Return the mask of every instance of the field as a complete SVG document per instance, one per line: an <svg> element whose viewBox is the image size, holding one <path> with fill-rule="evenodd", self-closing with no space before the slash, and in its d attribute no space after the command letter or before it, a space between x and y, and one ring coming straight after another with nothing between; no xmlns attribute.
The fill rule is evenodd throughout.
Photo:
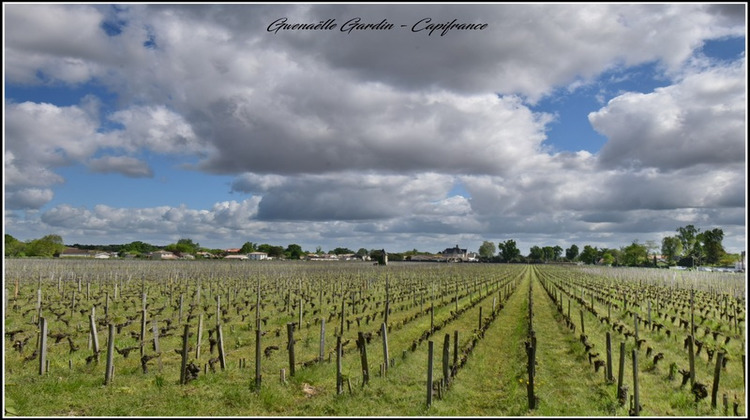
<svg viewBox="0 0 750 420"><path fill-rule="evenodd" d="M341 262L155 261L91 261L5 259L4 398L6 416L684 416L746 416L745 377L746 306L744 274L675 272L665 270L546 265L392 263L387 266Z"/></svg>

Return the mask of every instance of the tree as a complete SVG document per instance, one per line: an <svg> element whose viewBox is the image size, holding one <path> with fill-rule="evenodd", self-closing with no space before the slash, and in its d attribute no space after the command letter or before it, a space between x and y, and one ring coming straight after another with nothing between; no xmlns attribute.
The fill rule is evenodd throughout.
<svg viewBox="0 0 750 420"><path fill-rule="evenodd" d="M581 254L580 255L579 259L583 262L587 264L595 264L598 260L598 252L597 248L589 245L585 245Z"/></svg>
<svg viewBox="0 0 750 420"><path fill-rule="evenodd" d="M482 245L479 248L479 255L482 260L491 260L494 256L496 252L496 248L494 243L490 241L483 241Z"/></svg>
<svg viewBox="0 0 750 420"><path fill-rule="evenodd" d="M676 259L682 252L682 244L679 238L675 236L670 236L662 238L662 243L661 250L662 256L666 258L668 264L674 263Z"/></svg>
<svg viewBox="0 0 750 420"><path fill-rule="evenodd" d="M198 244L193 242L191 239L184 239L184 238L177 241L177 243L167 245L163 248L167 251L183 254L195 254L198 250Z"/></svg>
<svg viewBox="0 0 750 420"><path fill-rule="evenodd" d="M543 249L538 246L535 245L530 248L530 252L528 256L529 259L533 261L537 261L538 262L543 260L545 255Z"/></svg>
<svg viewBox="0 0 750 420"><path fill-rule="evenodd" d="M11 235L5 233L5 245L4 256L24 256L25 252L26 244L18 240Z"/></svg>
<svg viewBox="0 0 750 420"><path fill-rule="evenodd" d="M164 247L165 250L182 254L195 254L199 249L199 244L192 241L193 239L183 238L178 240L176 244L170 244Z"/></svg>
<svg viewBox="0 0 750 420"><path fill-rule="evenodd" d="M636 240L632 244L622 249L622 261L623 265L632 266L642 266L648 262L648 250L645 244L639 244Z"/></svg>
<svg viewBox="0 0 750 420"><path fill-rule="evenodd" d="M553 247L552 248L554 260L559 260L562 255L563 249L558 245L557 245Z"/></svg>
<svg viewBox="0 0 750 420"><path fill-rule="evenodd" d="M355 253L351 250L347 248L343 247L338 247L329 253L332 253L336 255L350 254L354 254Z"/></svg>
<svg viewBox="0 0 750 420"><path fill-rule="evenodd" d="M577 245L573 244L573 245L565 250L565 255L566 259L570 261L574 261L578 256L579 252L579 249Z"/></svg>
<svg viewBox="0 0 750 420"><path fill-rule="evenodd" d="M722 244L724 234L722 229L717 228L703 232L697 236L703 244L702 248L705 256L705 263L710 264L718 264L726 252L724 250Z"/></svg>
<svg viewBox="0 0 750 420"><path fill-rule="evenodd" d="M159 248L155 246L141 241L135 241L122 247L121 252L128 253L132 253L143 254L155 251Z"/></svg>
<svg viewBox="0 0 750 420"><path fill-rule="evenodd" d="M252 252L256 252L256 244L253 243L248 241L244 243L240 250L240 253L245 254L247 254Z"/></svg>
<svg viewBox="0 0 750 420"><path fill-rule="evenodd" d="M623 254L620 249L602 248L598 250L598 258L601 259L604 264L609 264L617 266L618 265L622 265ZM612 260L609 260L609 257L605 257L608 253Z"/></svg>
<svg viewBox="0 0 750 420"><path fill-rule="evenodd" d="M51 257L62 252L65 248L61 237L58 235L51 234L53 235L47 235L39 239L36 239L27 244L25 252L27 256L34 256Z"/></svg>
<svg viewBox="0 0 750 420"><path fill-rule="evenodd" d="M692 225L688 225L684 227L679 227L677 230L678 234L677 237L681 243L683 252L682 256L694 256L694 248L696 241L697 234L699 233L699 229L697 229Z"/></svg>
<svg viewBox="0 0 750 420"><path fill-rule="evenodd" d="M545 262L556 259L555 258L555 251L553 247L549 246L546 246L542 247L543 258Z"/></svg>
<svg viewBox="0 0 750 420"><path fill-rule="evenodd" d="M177 241L177 245L186 250L186 252L195 254L201 246L196 242L193 242L193 240L188 238L182 238Z"/></svg>
<svg viewBox="0 0 750 420"><path fill-rule="evenodd" d="M509 239L502 243L498 243L499 251L500 256L503 262L509 263L518 261L521 254L520 250L517 247L515 240Z"/></svg>
<svg viewBox="0 0 750 420"><path fill-rule="evenodd" d="M289 244L285 251L284 252L287 258L292 259L299 259L303 256L303 251L300 245L296 244Z"/></svg>

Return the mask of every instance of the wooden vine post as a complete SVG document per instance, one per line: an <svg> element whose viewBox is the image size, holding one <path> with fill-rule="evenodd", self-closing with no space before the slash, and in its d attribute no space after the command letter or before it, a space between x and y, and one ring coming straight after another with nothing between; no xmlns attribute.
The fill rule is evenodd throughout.
<svg viewBox="0 0 750 420"><path fill-rule="evenodd" d="M611 334L608 330L606 333L606 382L610 384L614 382L614 376L612 370L612 361L611 338Z"/></svg>
<svg viewBox="0 0 750 420"><path fill-rule="evenodd" d="M195 357L196 359L200 359L201 351L201 345L203 329L203 313L201 312L198 317L198 324L196 344L196 348Z"/></svg>
<svg viewBox="0 0 750 420"><path fill-rule="evenodd" d="M142 308L141 318L140 341L140 352L141 358L144 354L145 350L146 337L147 325L147 310ZM144 298L145 300L145 293Z"/></svg>
<svg viewBox="0 0 750 420"><path fill-rule="evenodd" d="M255 388L256 392L260 392L261 382L261 335L260 325L257 325L255 331Z"/></svg>
<svg viewBox="0 0 750 420"><path fill-rule="evenodd" d="M218 323L216 329L217 331L218 349L220 365L222 370L225 370L226 366L226 355L224 347L224 342L223 338L222 327L220 323Z"/></svg>
<svg viewBox="0 0 750 420"><path fill-rule="evenodd" d="M695 381L695 366L694 347L693 343L694 341L692 334L688 336L689 370L691 388Z"/></svg>
<svg viewBox="0 0 750 420"><path fill-rule="evenodd" d="M360 352L362 369L363 379L362 386L364 387L369 381L369 372L367 356L366 345L366 341L364 335L361 331L358 334L358 343Z"/></svg>
<svg viewBox="0 0 750 420"><path fill-rule="evenodd" d="M639 390L638 371L638 367L637 350L633 348L632 352L633 366L633 405L632 412L635 417L640 415Z"/></svg>
<svg viewBox="0 0 750 420"><path fill-rule="evenodd" d="M40 328L39 351L39 376L44 375L47 371L46 360L47 362L47 334L48 324L46 318L42 317L39 320Z"/></svg>
<svg viewBox="0 0 750 420"><path fill-rule="evenodd" d="M716 409L717 403L717 396L719 387L720 375L724 357L724 352L719 352L717 356L716 364L714 372L714 376L712 388L711 407Z"/></svg>
<svg viewBox="0 0 750 420"><path fill-rule="evenodd" d="M99 343L95 318L93 315L89 315L90 325L90 335L93 345L93 350L95 359L98 364L100 351L99 348Z"/></svg>
<svg viewBox="0 0 750 420"><path fill-rule="evenodd" d="M108 345L107 360L105 370L105 385L109 385L112 380L114 368L113 364L114 350L115 325L111 323L108 326Z"/></svg>
<svg viewBox="0 0 750 420"><path fill-rule="evenodd" d="M336 363L337 367L336 382L337 395L343 394L343 386L342 363L342 347L341 336L337 336L336 353Z"/></svg>
<svg viewBox="0 0 750 420"><path fill-rule="evenodd" d="M320 334L319 349L318 362L321 363L324 361L325 353L325 318L321 317L320 320Z"/></svg>
<svg viewBox="0 0 750 420"><path fill-rule="evenodd" d="M536 338L534 332L530 330L530 340L525 342L528 360L527 365L528 382L527 389L527 393L529 409L534 410L536 407L536 398L534 392L535 361L536 345Z"/></svg>
<svg viewBox="0 0 750 420"><path fill-rule="evenodd" d="M434 345L431 339L428 343L428 356L427 379L427 407L430 407L432 404L432 399L433 377L433 355Z"/></svg>
<svg viewBox="0 0 750 420"><path fill-rule="evenodd" d="M383 343L384 365L384 371L387 373L389 361L389 353L387 333L387 327L385 321L381 326L381 334Z"/></svg>
<svg viewBox="0 0 750 420"><path fill-rule="evenodd" d="M256 302L255 309L256 313L255 326L255 388L256 392L260 392L261 384L261 338L262 334L261 329L261 316L260 318L261 302L261 283L260 276L258 276L256 291Z"/></svg>
<svg viewBox="0 0 750 420"><path fill-rule="evenodd" d="M616 396L620 405L624 405L627 401L627 390L624 386L624 380L625 358L625 343L620 341L619 367L618 375L617 392Z"/></svg>
<svg viewBox="0 0 750 420"><path fill-rule="evenodd" d="M295 344L294 335L294 323L287 323L287 328L288 342L287 347L289 355L290 376L295 376L295 361L294 342Z"/></svg>
<svg viewBox="0 0 750 420"><path fill-rule="evenodd" d="M442 360L443 380L446 387L450 381L450 368L449 364L450 352L450 334L446 333L444 337L443 351Z"/></svg>
<svg viewBox="0 0 750 420"><path fill-rule="evenodd" d="M180 384L183 385L187 383L187 374L186 374L188 354L189 324L185 324L182 339L181 363L180 372ZM182 302L182 296L181 299Z"/></svg>

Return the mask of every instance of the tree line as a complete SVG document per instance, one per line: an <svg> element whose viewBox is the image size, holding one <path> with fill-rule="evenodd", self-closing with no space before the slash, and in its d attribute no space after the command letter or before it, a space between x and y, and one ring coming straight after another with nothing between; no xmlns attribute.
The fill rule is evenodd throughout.
<svg viewBox="0 0 750 420"><path fill-rule="evenodd" d="M587 264L596 264L624 266L660 267L677 265L687 267L695 267L703 265L730 266L744 256L744 251L740 255L727 253L724 249L722 243L724 236L723 230L719 228L703 231L693 225L676 228L676 235L664 237L660 244L655 241L640 243L636 240L630 244L619 248L599 248L586 244L581 251L575 243L565 250L559 246L532 246L527 256L523 256L512 239L497 243L497 248L492 241L484 241L479 250L480 260L487 262L518 263L577 262Z"/></svg>
<svg viewBox="0 0 750 420"><path fill-rule="evenodd" d="M202 258L221 258L231 253L224 249L215 249L203 247L198 243L189 238L183 238L174 243L163 246L154 245L140 241L136 241L126 244L92 245L88 244L74 244L69 247L78 249L116 253L121 257L129 256L137 258L142 258L155 251L163 250L173 252L179 255L188 254ZM10 235L5 233L5 245L4 256L9 257L56 257L68 247L63 242L61 236L53 234L25 242L19 240ZM260 244L247 241L243 244L238 253L243 254L254 252L265 252L270 258L281 259L301 259L310 254L323 254L322 248L318 246L314 252L303 250L299 244L290 244L286 247L264 243ZM368 257L376 259L383 253L379 250L369 250L362 248L355 252L347 248L337 247L327 253L338 255L351 254L361 258ZM396 260L400 259L395 255Z"/></svg>
<svg viewBox="0 0 750 420"><path fill-rule="evenodd" d="M660 243L651 240L641 244L636 240L629 245L618 248L602 248L586 245L581 249L575 244L565 249L559 246L532 246L528 254L523 255L512 238L502 242L483 241L478 252L481 261L504 263L539 263L562 262L624 266L649 266L654 267L678 265L688 267L708 265L730 266L745 255L729 254L724 250L722 243L724 236L723 230L719 228L703 231L693 225L676 228L676 235L664 237ZM119 256L144 257L157 250L164 250L182 254L198 255L202 253L209 257L221 258L229 254L226 250L205 248L187 237L172 244L159 246L137 241L126 244L96 245L73 244L74 248L118 253ZM52 257L58 255L66 248L61 237L53 234L25 242L20 241L5 233L5 257ZM247 241L240 248L239 253L263 252L273 259L302 259L308 254L323 254L323 250L318 246L314 252L303 250L299 244L290 244L286 247L264 243L260 244ZM338 247L326 253L338 255L349 254L361 258L380 259L383 250L361 248L355 252L345 247ZM428 252L414 250L387 254L390 261L410 260L414 255L433 255Z"/></svg>

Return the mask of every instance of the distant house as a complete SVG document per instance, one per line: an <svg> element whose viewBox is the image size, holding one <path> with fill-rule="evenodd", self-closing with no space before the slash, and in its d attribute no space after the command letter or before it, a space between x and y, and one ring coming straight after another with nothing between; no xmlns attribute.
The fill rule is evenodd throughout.
<svg viewBox="0 0 750 420"><path fill-rule="evenodd" d="M248 255L242 254L231 254L225 256L224 259L237 260L247 260L249 259Z"/></svg>
<svg viewBox="0 0 750 420"><path fill-rule="evenodd" d="M332 254L308 254L305 259L309 261L338 261L339 259L338 255Z"/></svg>
<svg viewBox="0 0 750 420"><path fill-rule="evenodd" d="M175 253L169 251L159 250L160 251L155 251L149 254L150 259L169 260L174 260L179 258L174 254Z"/></svg>
<svg viewBox="0 0 750 420"><path fill-rule="evenodd" d="M93 250L86 250L70 247L68 247L56 256L60 258L82 258L103 259L107 259L117 257L117 253L113 252L109 252Z"/></svg>
<svg viewBox="0 0 750 420"><path fill-rule="evenodd" d="M441 256L448 262L461 262L469 260L468 254L466 249L462 249L457 245L453 248L447 248L441 252Z"/></svg>
<svg viewBox="0 0 750 420"><path fill-rule="evenodd" d="M234 254L238 253L242 250L239 248L229 248L231 249L227 249L223 250L227 253L232 254Z"/></svg>
<svg viewBox="0 0 750 420"><path fill-rule="evenodd" d="M89 251L76 248L68 247L63 250L59 255L60 258L91 258L95 255Z"/></svg>
<svg viewBox="0 0 750 420"><path fill-rule="evenodd" d="M252 252L247 254L247 257L251 260L264 260L268 259L268 254L264 252Z"/></svg>

